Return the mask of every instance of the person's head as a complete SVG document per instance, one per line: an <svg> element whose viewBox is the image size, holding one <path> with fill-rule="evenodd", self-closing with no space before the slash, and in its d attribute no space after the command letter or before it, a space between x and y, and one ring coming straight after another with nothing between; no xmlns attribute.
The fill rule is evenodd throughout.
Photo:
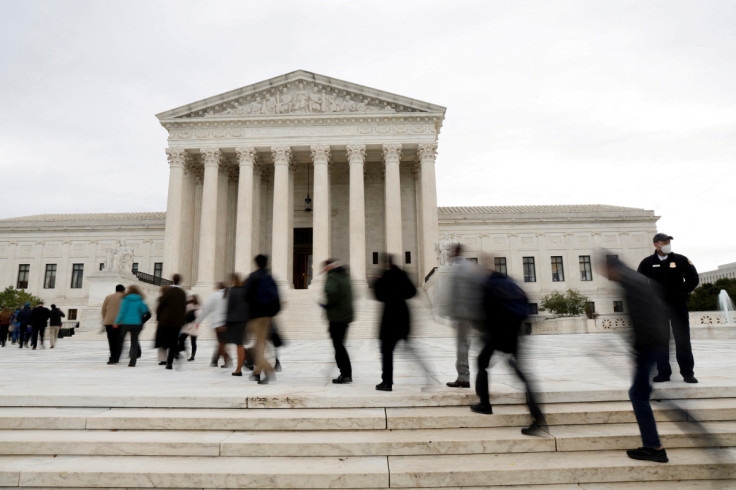
<svg viewBox="0 0 736 490"><path fill-rule="evenodd" d="M56 305L55 304L51 304L51 308L52 310L56 309Z"/></svg>
<svg viewBox="0 0 736 490"><path fill-rule="evenodd" d="M29 308L31 307L31 303L30 302L26 302L24 305L24 308Z"/></svg>
<svg viewBox="0 0 736 490"><path fill-rule="evenodd" d="M41 307L45 305L44 304L43 301L39 301L37 304L37 307Z"/></svg>
<svg viewBox="0 0 736 490"><path fill-rule="evenodd" d="M127 289L126 293L125 294L126 296L134 294L141 296L142 299L144 295L141 290L135 285L130 285Z"/></svg>
<svg viewBox="0 0 736 490"><path fill-rule="evenodd" d="M123 292L125 291L125 287L121 284L117 284L119 285L116 285L115 290L117 292Z"/></svg>
<svg viewBox="0 0 736 490"><path fill-rule="evenodd" d="M182 280L182 276L180 274L176 273L172 275L172 281L174 285L179 285Z"/></svg>
<svg viewBox="0 0 736 490"><path fill-rule="evenodd" d="M671 246L670 241L674 238L664 233L656 233L653 238L653 243L656 250L658 254L662 256L667 255L671 252Z"/></svg>
<svg viewBox="0 0 736 490"><path fill-rule="evenodd" d="M268 257L262 254L260 254L256 256L254 260L256 264L259 269L263 269L267 267L268 261Z"/></svg>
<svg viewBox="0 0 736 490"><path fill-rule="evenodd" d="M199 299L197 295L195 293L188 298L188 302L193 305L199 305Z"/></svg>

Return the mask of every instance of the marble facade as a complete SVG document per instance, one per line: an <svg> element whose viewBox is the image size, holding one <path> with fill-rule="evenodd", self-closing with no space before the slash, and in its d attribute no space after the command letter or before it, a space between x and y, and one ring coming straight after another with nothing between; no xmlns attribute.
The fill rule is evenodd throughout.
<svg viewBox="0 0 736 490"><path fill-rule="evenodd" d="M167 153L170 169L164 256L164 277L179 271L194 290L206 291L233 271L248 273L252 268L252 258L259 252L270 256L273 276L283 287L304 287L310 266L301 263L294 242L299 230L309 230L313 239L299 244L315 265L335 255L350 263L354 282L365 285L368 266L374 263L374 253L389 251L419 285L436 265L437 205L434 169L438 134L446 111L443 107L298 70L291 73L158 114L159 120L169 134ZM313 199L313 209L305 211L304 198L308 195Z"/></svg>

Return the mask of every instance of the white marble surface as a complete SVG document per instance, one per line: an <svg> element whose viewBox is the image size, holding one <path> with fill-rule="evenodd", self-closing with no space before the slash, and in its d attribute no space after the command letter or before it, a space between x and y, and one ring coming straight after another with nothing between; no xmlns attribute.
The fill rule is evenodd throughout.
<svg viewBox="0 0 736 490"><path fill-rule="evenodd" d="M149 342L143 343L143 356L134 369L124 364L107 366L107 344L103 341L82 341L74 338L61 340L55 349L26 350L9 345L0 350L0 368L4 374L0 406L173 407L233 408L328 407L394 407L440 405L468 405L477 401L472 389L450 389L444 384L456 377L454 339L414 339L412 344L428 371L400 346L395 358L395 383L393 392L378 392L373 388L380 380L380 358L377 340L352 339L347 341L354 372L354 384L336 386L330 382L337 374L331 343L326 336L323 340L291 341L278 352L284 370L273 384L259 385L246 377L231 377L230 369L210 368L209 363L213 341L201 341L196 362L178 361L175 369L168 371L157 365L155 351ZM523 358L541 400L550 402L626 401L631 372L630 360L617 336L612 334L537 336L525 338ZM701 384L688 386L675 374L672 382L657 385L652 398L736 397L736 360L732 354L736 347L736 340L694 340L695 370ZM499 405L523 402L522 386L500 355L490 374L493 404ZM479 346L475 344L471 356L471 361Z"/></svg>

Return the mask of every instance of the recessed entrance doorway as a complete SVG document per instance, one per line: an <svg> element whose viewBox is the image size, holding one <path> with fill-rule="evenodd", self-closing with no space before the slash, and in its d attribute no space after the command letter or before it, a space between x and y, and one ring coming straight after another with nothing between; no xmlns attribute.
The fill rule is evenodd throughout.
<svg viewBox="0 0 736 490"><path fill-rule="evenodd" d="M293 271L294 285L295 289L307 289L311 283L313 276L313 266L312 262L313 258L313 228L294 228L294 249Z"/></svg>

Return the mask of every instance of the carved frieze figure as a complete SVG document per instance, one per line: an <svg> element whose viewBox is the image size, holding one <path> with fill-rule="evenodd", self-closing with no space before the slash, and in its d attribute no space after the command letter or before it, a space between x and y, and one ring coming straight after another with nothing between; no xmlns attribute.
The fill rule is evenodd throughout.
<svg viewBox="0 0 736 490"><path fill-rule="evenodd" d="M288 88L284 87L281 95L276 94L278 98L276 108L277 113L281 114L285 114L291 112L292 106L292 97L289 92Z"/></svg>
<svg viewBox="0 0 736 490"><path fill-rule="evenodd" d="M266 94L266 97L261 107L261 114L266 114L268 115L276 113L277 102L275 98L270 95L272 94Z"/></svg>
<svg viewBox="0 0 736 490"><path fill-rule="evenodd" d="M438 261L440 266L451 266L451 261L452 251L456 246L459 243L456 237L452 236L448 234L444 234L442 238L438 244Z"/></svg>

